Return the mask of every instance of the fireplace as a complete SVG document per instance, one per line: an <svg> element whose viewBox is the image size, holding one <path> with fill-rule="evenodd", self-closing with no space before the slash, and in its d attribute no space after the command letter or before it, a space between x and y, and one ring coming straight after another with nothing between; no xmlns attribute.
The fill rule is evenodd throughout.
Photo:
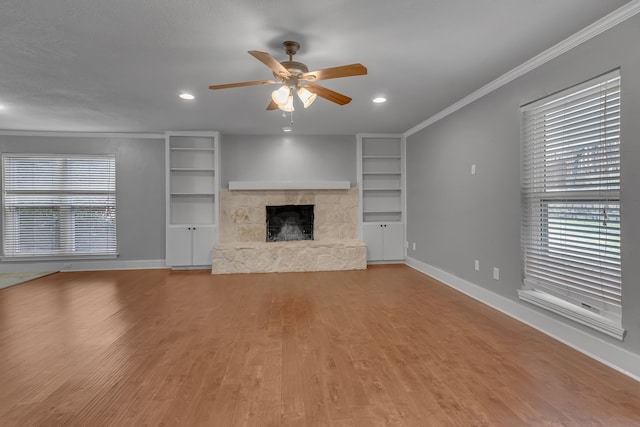
<svg viewBox="0 0 640 427"><path fill-rule="evenodd" d="M347 190L235 190L220 189L220 242L214 246L212 256L212 274L220 274L352 270L366 269L366 245L358 239L358 189L354 187ZM303 209L294 216L302 233L290 233L298 237L302 234L307 240L279 241L269 241L268 234L272 234L277 239L286 220L282 218L282 213L290 210ZM280 227L271 227L271 231L265 231L266 225L277 222ZM313 226L309 218L303 221L305 208L309 217L313 214ZM266 220L271 210L276 216L276 220ZM308 204L309 208L300 207Z"/></svg>
<svg viewBox="0 0 640 427"><path fill-rule="evenodd" d="M314 205L281 205L279 206L266 206L266 242L302 240L314 240Z"/></svg>

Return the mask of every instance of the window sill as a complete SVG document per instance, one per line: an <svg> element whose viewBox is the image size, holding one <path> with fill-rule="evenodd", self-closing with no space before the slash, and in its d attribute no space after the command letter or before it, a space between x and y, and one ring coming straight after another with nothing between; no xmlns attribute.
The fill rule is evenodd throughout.
<svg viewBox="0 0 640 427"><path fill-rule="evenodd" d="M110 254L108 255L80 255L62 256L64 255L56 256L5 256L0 258L0 261L5 262L30 262L28 261L37 262L59 261L84 260L94 260L117 259L120 254Z"/></svg>
<svg viewBox="0 0 640 427"><path fill-rule="evenodd" d="M583 308L576 306L561 299L543 292L536 290L518 290L518 295L520 299L527 302L555 313L562 316L594 329L605 334L622 341L624 340L625 331L619 323L611 319Z"/></svg>

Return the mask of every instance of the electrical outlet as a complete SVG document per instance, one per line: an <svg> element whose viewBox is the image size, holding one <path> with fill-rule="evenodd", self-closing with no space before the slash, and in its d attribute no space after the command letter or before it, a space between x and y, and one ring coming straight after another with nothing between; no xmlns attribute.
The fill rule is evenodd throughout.
<svg viewBox="0 0 640 427"><path fill-rule="evenodd" d="M475 260L474 263L474 267L476 271L479 271L479 260Z"/></svg>
<svg viewBox="0 0 640 427"><path fill-rule="evenodd" d="M476 164L472 164L471 167L471 174L474 175L476 174Z"/></svg>
<svg viewBox="0 0 640 427"><path fill-rule="evenodd" d="M416 248L416 242L412 242L412 248L415 252Z"/></svg>
<svg viewBox="0 0 640 427"><path fill-rule="evenodd" d="M493 277L495 280L499 280L499 268L495 267L493 269Z"/></svg>

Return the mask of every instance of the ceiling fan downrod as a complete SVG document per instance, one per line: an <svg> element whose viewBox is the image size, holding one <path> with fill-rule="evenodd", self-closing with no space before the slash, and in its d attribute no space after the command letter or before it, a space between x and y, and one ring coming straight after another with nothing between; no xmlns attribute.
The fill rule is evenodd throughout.
<svg viewBox="0 0 640 427"><path fill-rule="evenodd" d="M293 56L297 53L300 48L300 44L298 42L292 41L286 41L282 43L283 48L288 55L289 57L289 61L292 61Z"/></svg>

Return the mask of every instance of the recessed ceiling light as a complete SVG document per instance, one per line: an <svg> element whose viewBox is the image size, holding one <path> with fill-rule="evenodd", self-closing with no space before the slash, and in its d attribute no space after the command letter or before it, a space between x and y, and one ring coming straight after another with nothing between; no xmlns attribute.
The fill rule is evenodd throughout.
<svg viewBox="0 0 640 427"><path fill-rule="evenodd" d="M282 128L283 132L292 132L292 128L290 127L284 127Z"/></svg>
<svg viewBox="0 0 640 427"><path fill-rule="evenodd" d="M372 100L375 103L382 103L386 102L386 98L382 97L377 97Z"/></svg>
<svg viewBox="0 0 640 427"><path fill-rule="evenodd" d="M194 95L191 94L186 92L182 92L184 93L180 93L179 97L182 99L187 100L192 100L195 98Z"/></svg>

